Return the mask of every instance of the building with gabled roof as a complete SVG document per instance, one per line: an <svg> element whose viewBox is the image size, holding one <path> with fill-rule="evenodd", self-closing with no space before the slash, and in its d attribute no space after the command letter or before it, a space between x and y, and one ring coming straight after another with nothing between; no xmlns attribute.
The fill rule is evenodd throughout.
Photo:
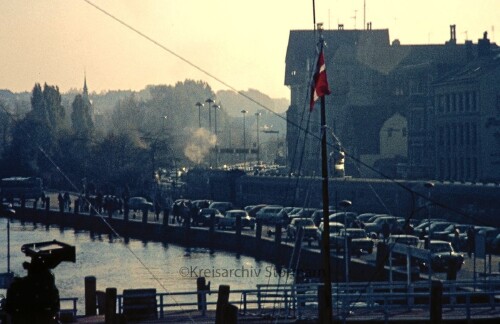
<svg viewBox="0 0 500 324"><path fill-rule="evenodd" d="M328 79L332 93L326 97L326 115L329 135L328 140L331 145L339 140L347 153L346 175L363 177L372 168L376 167L376 157L383 148L384 142L380 137L382 125L392 116L398 114L407 119L407 129L399 128L408 137L407 146L397 156L398 169L404 171L398 176L421 179L429 179L435 177L435 143L432 128L434 109L433 85L435 81L465 65L475 59L478 46L469 42L465 44L456 44L455 26L451 26L449 41L441 45L403 45L397 40L390 44L388 30L323 30L322 34L326 44L324 53ZM311 114L308 109L311 79L316 56L315 45L318 39L317 32L310 30L291 30L286 56L285 85L290 87L291 95L290 106L287 112L287 131L288 161L291 172L311 175L320 173L320 121L319 104ZM362 161L365 156L370 156L370 160Z"/></svg>

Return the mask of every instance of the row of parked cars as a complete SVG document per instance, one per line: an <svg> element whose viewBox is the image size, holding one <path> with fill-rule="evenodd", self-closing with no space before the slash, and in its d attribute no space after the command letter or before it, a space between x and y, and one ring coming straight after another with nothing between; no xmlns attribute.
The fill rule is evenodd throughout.
<svg viewBox="0 0 500 324"><path fill-rule="evenodd" d="M421 241L427 238L430 231L432 240L450 243L451 248L457 251L467 251L467 229L472 225L454 223L444 219L430 218L430 227L427 219L421 220L411 219L385 214L368 213L358 214L354 212L337 212L334 208L329 208L330 246L339 251L344 249L347 240L351 240L351 246L353 251L372 253L375 239L386 238L390 235L413 235ZM315 241L320 245L323 231L323 210L315 208L289 207L263 204L248 206L238 210L231 202L216 202L205 200L191 202L194 206L199 205L205 208L200 208L194 223L204 226L209 226L211 214L215 214L216 226L221 229L236 228L236 218L240 217L244 228L254 229L258 220L265 225L282 224L288 239L293 241L296 237L300 227L303 229L303 240L311 243ZM500 253L500 233L498 228L474 226L475 233L486 236L486 250L493 253ZM455 232L459 231L459 239L457 242Z"/></svg>

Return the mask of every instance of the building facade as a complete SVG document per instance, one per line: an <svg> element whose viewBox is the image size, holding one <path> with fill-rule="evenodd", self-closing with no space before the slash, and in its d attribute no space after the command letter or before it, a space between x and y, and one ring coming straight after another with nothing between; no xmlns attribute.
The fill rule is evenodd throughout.
<svg viewBox="0 0 500 324"><path fill-rule="evenodd" d="M443 132L459 132L469 126L469 131L484 132L478 121L491 120L490 124L496 124L496 117L484 114L495 107L495 89L476 94L478 104L486 103L484 95L488 95L489 108L479 108L476 122L460 126L443 119L453 117L441 113L436 108L436 100L445 100L444 92L455 91L446 87L460 87L456 81L453 86L445 78L481 58L482 41L475 45L469 41L464 44L457 44L455 36L455 26L450 26L450 39L441 45L402 45L398 40L389 43L389 30L326 30L322 32L326 45L324 53L328 79L332 94L326 97L326 112L328 141L331 148L340 143L346 152L346 175L358 177L381 177L386 176L415 179L447 179L454 180L473 179L472 170L482 168L485 156L477 156L471 151L461 163L458 144L455 151L443 151L438 136ZM288 164L292 173L311 175L320 173L320 115L318 106L310 113L308 107L311 78L316 55L315 45L318 35L313 31L291 31L286 56L285 85L291 89L291 104L287 112L287 128ZM387 138L388 132L381 129L395 115L400 125L392 127L391 134L398 130L401 137L405 133L406 145L396 145ZM485 73L477 83L484 84L498 79L495 73ZM495 53L497 46L488 42L488 53ZM467 178L467 167L472 174ZM478 140L483 136L477 133Z"/></svg>

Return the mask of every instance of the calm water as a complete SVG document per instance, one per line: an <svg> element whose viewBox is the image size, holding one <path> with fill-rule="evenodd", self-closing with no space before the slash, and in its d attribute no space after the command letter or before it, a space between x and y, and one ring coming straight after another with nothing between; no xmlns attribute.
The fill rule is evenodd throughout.
<svg viewBox="0 0 500 324"><path fill-rule="evenodd" d="M232 290L241 289L254 289L257 284L284 283L286 279L277 275L272 264L249 257L218 251L213 252L204 248L195 248L187 249L177 245L153 242L146 242L131 239L127 242L107 235L92 234L86 231L75 231L71 229L61 229L56 226L42 226L12 220L10 225L11 259L11 270L19 277L27 274L22 268L22 262L30 260L20 251L22 244L55 240L61 241L76 247L76 263L64 262L53 270L61 297L79 297L78 310L80 314L84 309L84 277L93 275L97 278L97 290L104 290L109 287L117 288L119 295L127 288L156 288L157 292L174 291L196 291L196 277L200 275L211 281L211 288L216 290L220 284L229 284ZM0 217L0 272L7 271L7 220Z"/></svg>

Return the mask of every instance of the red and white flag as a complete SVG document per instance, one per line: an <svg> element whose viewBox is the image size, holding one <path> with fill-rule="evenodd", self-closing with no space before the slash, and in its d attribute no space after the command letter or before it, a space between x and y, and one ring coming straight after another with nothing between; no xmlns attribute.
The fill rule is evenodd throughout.
<svg viewBox="0 0 500 324"><path fill-rule="evenodd" d="M321 49L318 57L315 74L314 74L312 86L311 90L310 107L310 111L312 111L314 107L315 101L319 98L330 94L331 92L329 88L326 71L326 66L325 64L323 50Z"/></svg>

